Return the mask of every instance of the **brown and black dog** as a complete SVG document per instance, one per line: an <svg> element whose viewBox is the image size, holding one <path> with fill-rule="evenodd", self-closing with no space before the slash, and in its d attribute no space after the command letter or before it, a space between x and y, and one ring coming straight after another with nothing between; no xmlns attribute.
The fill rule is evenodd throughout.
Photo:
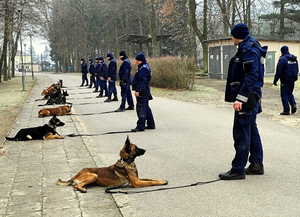
<svg viewBox="0 0 300 217"><path fill-rule="evenodd" d="M62 122L54 115L49 121L48 124L43 125L43 126L28 128L26 128L19 130L15 137L11 138L10 137L6 137L7 140L21 141L32 140L36 140L41 139L45 140L54 139L63 139L56 131L56 127L63 126L66 124Z"/></svg>
<svg viewBox="0 0 300 217"><path fill-rule="evenodd" d="M63 105L65 106L61 106L54 108L46 108L42 109L38 112L38 116L39 118L44 117L56 115L56 116L69 115L71 114L72 105Z"/></svg>
<svg viewBox="0 0 300 217"><path fill-rule="evenodd" d="M84 186L95 182L100 185L106 187L118 187L123 185L130 184L135 188L140 187L144 187L158 185L164 185L169 184L167 180L146 179L142 179L138 177L138 172L134 160L138 156L140 156L144 154L146 150L138 148L136 145L131 143L128 137L123 148L120 152L120 159L115 164L108 167L98 168L86 168L82 169L79 173L68 181L62 181L59 178L56 183L58 185L65 185L63 186L71 185L74 183L76 184L75 188L80 191L84 193L87 191Z"/></svg>
<svg viewBox="0 0 300 217"><path fill-rule="evenodd" d="M53 84L49 87L48 88L43 90L41 94L42 96L45 95L55 94L58 90L60 91L61 86L62 88L62 81L58 81L58 82L57 84Z"/></svg>

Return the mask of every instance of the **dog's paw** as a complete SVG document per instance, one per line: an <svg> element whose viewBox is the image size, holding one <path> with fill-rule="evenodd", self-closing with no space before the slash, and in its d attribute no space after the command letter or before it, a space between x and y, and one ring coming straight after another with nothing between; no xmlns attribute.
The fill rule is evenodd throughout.
<svg viewBox="0 0 300 217"><path fill-rule="evenodd" d="M87 190L83 188L83 189L80 190L81 193L86 193L87 191Z"/></svg>

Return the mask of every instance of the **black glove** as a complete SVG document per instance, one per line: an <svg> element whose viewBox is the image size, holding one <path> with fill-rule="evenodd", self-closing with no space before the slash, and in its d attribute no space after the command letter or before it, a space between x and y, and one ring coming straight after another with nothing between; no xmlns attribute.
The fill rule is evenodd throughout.
<svg viewBox="0 0 300 217"><path fill-rule="evenodd" d="M273 85L277 86L277 82L273 81Z"/></svg>

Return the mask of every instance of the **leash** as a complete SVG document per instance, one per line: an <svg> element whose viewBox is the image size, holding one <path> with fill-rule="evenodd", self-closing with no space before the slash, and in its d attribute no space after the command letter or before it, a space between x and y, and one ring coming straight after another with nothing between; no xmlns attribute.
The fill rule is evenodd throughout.
<svg viewBox="0 0 300 217"><path fill-rule="evenodd" d="M78 114L69 114L71 115L82 116L93 115L104 114L113 113L117 113L114 111L108 111L104 112L96 113L92 113Z"/></svg>
<svg viewBox="0 0 300 217"><path fill-rule="evenodd" d="M112 132L108 132L100 134L80 134L76 135L73 133L74 134L69 134L65 136L71 137L75 137L90 136L98 136L111 134L115 134L130 133L134 133L136 132L128 131L110 131Z"/></svg>
<svg viewBox="0 0 300 217"><path fill-rule="evenodd" d="M160 191L176 189L186 188L191 187L213 183L219 181L221 181L221 179L215 179L217 180L213 180L204 182L198 182L187 185L177 186L173 187L161 188L151 190L139 191L123 191L118 189L120 188L124 188L128 186L120 187L111 187L106 189L105 192L111 194L118 194L116 193L125 194L133 194L146 193Z"/></svg>
<svg viewBox="0 0 300 217"><path fill-rule="evenodd" d="M204 182L198 182L187 185L178 186L172 187L161 188L149 190L141 191L123 191L118 189L123 188L124 188L129 186L130 182L130 177L124 164L124 160L122 157L121 160L120 160L126 174L126 178L127 178L129 182L128 183L126 186L110 187L105 190L106 193L113 194L119 193L122 194L133 194L146 193L160 191L178 189L190 187L193 187L199 185L203 185L213 183L221 180L222 179L218 179ZM133 160L132 163L134 160L133 158Z"/></svg>

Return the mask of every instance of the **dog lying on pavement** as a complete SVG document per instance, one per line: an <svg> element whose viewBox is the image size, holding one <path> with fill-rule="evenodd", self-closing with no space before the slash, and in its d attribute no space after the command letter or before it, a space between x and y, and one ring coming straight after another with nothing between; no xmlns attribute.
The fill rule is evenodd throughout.
<svg viewBox="0 0 300 217"><path fill-rule="evenodd" d="M10 137L6 137L7 140L21 141L32 140L36 140L41 139L45 140L54 139L63 139L56 131L56 127L62 126L66 125L62 122L54 115L49 121L47 125L46 123L44 126L35 127L31 128L26 128L19 130L15 137L11 138Z"/></svg>
<svg viewBox="0 0 300 217"><path fill-rule="evenodd" d="M72 105L63 105L65 106L61 106L54 108L46 108L42 109L38 112L38 116L39 118L44 117L56 115L56 116L69 115L71 114L71 111Z"/></svg>
<svg viewBox="0 0 300 217"><path fill-rule="evenodd" d="M66 92L68 91L63 91L62 95L61 92L58 97L53 98L49 98L45 105L49 105L60 104L65 104L66 102L66 96L68 96L70 95Z"/></svg>
<svg viewBox="0 0 300 217"><path fill-rule="evenodd" d="M64 186L72 185L74 183L76 184L75 188L80 191L84 193L87 191L84 186L95 182L102 186L107 187L115 187L122 186L127 184L131 184L134 188L140 187L144 187L158 185L164 185L169 184L167 180L146 179L142 179L138 177L138 172L136 166L134 162L135 158L144 154L146 150L138 148L135 144L131 143L128 136L124 146L120 152L120 158L115 164L108 167L98 168L84 168L76 175L68 181L62 181L59 178L56 183L57 185Z"/></svg>

